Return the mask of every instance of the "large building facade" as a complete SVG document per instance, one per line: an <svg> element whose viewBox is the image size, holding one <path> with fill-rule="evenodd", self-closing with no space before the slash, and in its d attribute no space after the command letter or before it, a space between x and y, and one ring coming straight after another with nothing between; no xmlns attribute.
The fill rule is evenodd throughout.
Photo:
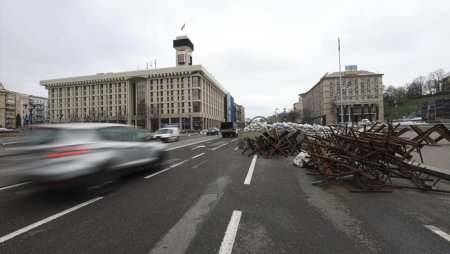
<svg viewBox="0 0 450 254"><path fill-rule="evenodd" d="M19 103L19 102L16 97L16 93L5 89L5 88L0 82L0 128L15 128L16 126L16 108Z"/></svg>
<svg viewBox="0 0 450 254"><path fill-rule="evenodd" d="M23 117L23 125L36 124L40 124L47 123L48 117L48 99L45 97L36 96L32 95L20 94L20 101L22 102L19 106L18 112L21 112L21 116Z"/></svg>
<svg viewBox="0 0 450 254"><path fill-rule="evenodd" d="M302 94L303 112L303 122L314 123L323 125L328 124L339 124L341 121L341 106L342 104L344 122L358 122L365 118L371 121L384 121L383 90L382 74L361 70L350 73L344 72L327 73L323 76L316 85L307 92ZM340 85L340 77L343 85ZM341 88L342 90L342 100L341 97Z"/></svg>
<svg viewBox="0 0 450 254"><path fill-rule="evenodd" d="M49 114L50 122L114 122L131 124L154 130L167 125L177 125L184 129L200 129L220 126L220 122L227 120L227 105L230 105L229 94L211 74L201 65L192 65L192 53L195 47L187 36L179 36L172 42L176 52L176 67L114 73L100 73L95 75L46 80L39 82L48 89L49 99Z"/></svg>
<svg viewBox="0 0 450 254"><path fill-rule="evenodd" d="M303 121L303 100L302 98L303 94L299 94L298 100L297 102L293 104L294 118L294 122L297 123L302 123Z"/></svg>
<svg viewBox="0 0 450 254"><path fill-rule="evenodd" d="M235 104L236 120L237 124L239 128L244 128L245 126L245 107L243 105Z"/></svg>
<svg viewBox="0 0 450 254"><path fill-rule="evenodd" d="M45 123L47 119L47 98L32 95L22 94L18 92L7 90L0 82L0 128L19 128L19 127L37 123ZM16 118L18 114L20 117L20 125Z"/></svg>

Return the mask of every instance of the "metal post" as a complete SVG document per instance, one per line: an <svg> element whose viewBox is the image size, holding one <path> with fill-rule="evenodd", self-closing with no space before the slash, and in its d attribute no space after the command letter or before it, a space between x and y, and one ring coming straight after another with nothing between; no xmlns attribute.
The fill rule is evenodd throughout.
<svg viewBox="0 0 450 254"><path fill-rule="evenodd" d="M341 77L342 75L341 70L341 66L340 49L340 40L338 37L338 43L339 61L339 82L340 90L341 110L341 120L340 125L342 126L344 122L343 109L343 97L342 92L343 88L342 85L342 81Z"/></svg>
<svg viewBox="0 0 450 254"><path fill-rule="evenodd" d="M348 100L348 122L351 123L352 123L351 118L351 103L350 96L347 96ZM346 84L346 88L347 90L349 88L351 84L349 83ZM346 89L346 93L348 93L348 92Z"/></svg>
<svg viewBox="0 0 450 254"><path fill-rule="evenodd" d="M181 131L183 129L182 126L181 109L179 108L178 107L179 121L179 127Z"/></svg>
<svg viewBox="0 0 450 254"><path fill-rule="evenodd" d="M348 121L349 123L352 122L351 119L351 113L350 102L348 105L348 115L349 113L348 117Z"/></svg>

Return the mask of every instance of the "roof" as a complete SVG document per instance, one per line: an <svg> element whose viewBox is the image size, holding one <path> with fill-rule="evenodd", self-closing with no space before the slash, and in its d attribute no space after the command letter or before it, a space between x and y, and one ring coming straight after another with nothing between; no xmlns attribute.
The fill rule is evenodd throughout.
<svg viewBox="0 0 450 254"><path fill-rule="evenodd" d="M364 70L359 70L358 69L357 74L354 74L346 75L345 72L339 72L327 73L321 78L333 78L341 76L341 77L345 78L359 76L364 76L381 75L385 75L383 74L371 72Z"/></svg>
<svg viewBox="0 0 450 254"><path fill-rule="evenodd" d="M181 66L164 68L140 70L134 71L119 72L99 73L94 75L90 75L70 77L55 79L43 80L39 81L41 86L49 87L75 85L91 84L93 82L99 82L103 83L109 82L124 81L135 78L162 78L175 77L181 75L186 75L198 72L203 73L206 78L224 93L228 93L215 78L212 74L207 71L202 65L193 65L191 66Z"/></svg>
<svg viewBox="0 0 450 254"><path fill-rule="evenodd" d="M371 72L364 70L359 70L358 69L357 74L352 74L346 75L345 72L341 72L325 73L325 75L321 77L319 81L310 89L307 92L300 94L303 95L303 96L307 94L325 79L336 78L340 77L345 78L363 77L366 76L381 76L385 74Z"/></svg>

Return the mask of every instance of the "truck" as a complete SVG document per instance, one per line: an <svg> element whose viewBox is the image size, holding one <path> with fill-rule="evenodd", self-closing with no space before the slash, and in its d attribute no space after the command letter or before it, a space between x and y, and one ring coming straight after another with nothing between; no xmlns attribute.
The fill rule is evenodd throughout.
<svg viewBox="0 0 450 254"><path fill-rule="evenodd" d="M226 136L233 137L237 137L238 132L237 125L235 122L222 122L220 127L220 131L222 135L222 137L228 137Z"/></svg>

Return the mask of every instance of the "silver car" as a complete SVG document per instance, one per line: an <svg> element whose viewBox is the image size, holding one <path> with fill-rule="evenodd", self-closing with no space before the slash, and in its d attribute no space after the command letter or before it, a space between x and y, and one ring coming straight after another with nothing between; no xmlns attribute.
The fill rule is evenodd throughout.
<svg viewBox="0 0 450 254"><path fill-rule="evenodd" d="M146 136L133 126L119 124L101 123L78 123L76 124L62 124L33 126L31 130L31 139L11 147L5 146L0 153L0 167L7 167L10 172L15 172L26 180L31 180L37 182L50 183L54 185L75 185L86 182L112 180L121 175L128 174L137 170L152 167L156 167L162 162L166 145L156 141L147 143Z"/></svg>

